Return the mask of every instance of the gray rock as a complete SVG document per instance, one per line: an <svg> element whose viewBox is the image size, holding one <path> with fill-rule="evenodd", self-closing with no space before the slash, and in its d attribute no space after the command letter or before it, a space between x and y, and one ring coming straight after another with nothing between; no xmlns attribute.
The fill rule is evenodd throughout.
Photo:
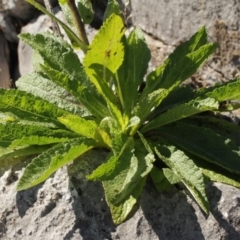
<svg viewBox="0 0 240 240"><path fill-rule="evenodd" d="M196 240L214 240L218 239L227 240L240 240L240 190L223 184L208 184L207 189L211 207L211 212L208 217L203 213L192 199L182 190L174 190L165 194L159 194L149 182L145 188L139 202L137 211L127 222L115 227L111 219L109 210L105 202L103 190L100 183L87 181L84 176L97 166L107 154L95 150L74 161L73 164L58 171L44 183L25 191L15 193L16 181L23 171L18 167L6 172L0 179L0 238L4 239L45 240L77 240L81 239L88 240L105 240L110 239L135 240Z"/></svg>
<svg viewBox="0 0 240 240"><path fill-rule="evenodd" d="M186 0L182 1L176 0L151 0L147 1L143 0L131 0L132 18L133 24L141 27L146 32L157 38L167 45L177 46L181 42L186 40L200 28L205 25L207 27L210 38L210 40L219 42L219 47L216 53L213 57L204 71L206 73L209 69L210 73L204 76L203 71L200 71L200 75L199 79L204 82L204 85L211 85L215 82L222 82L233 78L238 74L240 67L240 47L239 42L240 38L239 25L240 17L239 2L234 0L225 1L219 0L212 1ZM212 70L214 70L216 74L211 74Z"/></svg>
<svg viewBox="0 0 240 240"><path fill-rule="evenodd" d="M48 31L52 32L52 23L49 17L45 15L41 15L36 18L32 19L28 24L21 29L21 33L26 33L26 32L34 34L41 33ZM31 47L20 40L19 43L18 50L19 64L19 68L20 74L21 76L33 70L32 63L32 51ZM91 41L96 33L96 30L95 30L89 26L86 26L86 31L88 36L90 40ZM63 21L64 21L64 17L62 12L59 7L55 7L54 10L56 16ZM81 60L84 56L84 55L82 51L78 50L79 51L75 51ZM67 40L67 38L64 32L60 27L62 35L63 35L66 40Z"/></svg>
<svg viewBox="0 0 240 240"><path fill-rule="evenodd" d="M10 80L9 63L10 59L9 58L9 51L6 39L5 39L3 34L0 30L0 87L5 88L9 88L10 84Z"/></svg>
<svg viewBox="0 0 240 240"><path fill-rule="evenodd" d="M9 15L18 18L22 20L27 20L31 19L36 12L34 7L24 0L1 0L1 8ZM52 6L56 6L57 0L51 0L51 2ZM36 1L42 4L43 4L43 0L38 0Z"/></svg>

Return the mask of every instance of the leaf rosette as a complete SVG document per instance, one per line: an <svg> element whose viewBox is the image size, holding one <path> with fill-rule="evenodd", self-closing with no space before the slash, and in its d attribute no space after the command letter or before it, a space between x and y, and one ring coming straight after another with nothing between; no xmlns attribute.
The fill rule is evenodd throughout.
<svg viewBox="0 0 240 240"><path fill-rule="evenodd" d="M68 26L49 13L47 14L59 23L66 32L70 43L53 34L47 33L33 35L26 33L20 35L21 39L32 47L37 57L33 72L21 77L17 83L18 90L10 90L0 89L0 167L11 167L15 162L6 160L34 154L38 154L26 168L17 186L17 190L24 190L44 181L61 167L94 148L104 149L108 151L108 158L90 174L86 176L90 181L102 181L108 206L109 205L114 223L119 224L127 219L143 190L146 180L150 178L158 191L165 192L181 182L206 214L210 210L205 188L205 180L217 181L239 187L240 161L239 126L218 117L222 111L228 111L239 107L236 101L229 103L227 107L222 107L223 101L240 100L240 79L235 79L226 83L205 89L195 90L180 85L200 68L217 47L217 43L208 43L206 28L202 28L187 41L176 48L164 62L152 72L147 74L148 65L151 55L140 28L135 27L127 37L117 1L110 0L106 11L104 23L89 46L84 44L71 28L74 22L69 18L71 24ZM83 62L80 61L74 50L77 45L86 53ZM91 18L92 8L83 1L78 1L80 13L87 7ZM27 0L44 12L48 12L33 0ZM67 1L61 1L61 5L67 13ZM88 15L83 15L83 21L88 21Z"/></svg>

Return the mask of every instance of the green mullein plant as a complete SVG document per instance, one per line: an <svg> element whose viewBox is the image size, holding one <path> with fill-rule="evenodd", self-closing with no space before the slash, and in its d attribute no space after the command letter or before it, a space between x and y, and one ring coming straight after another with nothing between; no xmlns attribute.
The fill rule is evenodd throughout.
<svg viewBox="0 0 240 240"><path fill-rule="evenodd" d="M116 0L109 0L103 25L89 45L81 25L76 21L89 22L92 14L90 1L77 0L77 6L73 0L59 1L68 18L68 25L62 22L33 0L26 0L53 18L66 31L70 43L51 33L35 34L23 33L19 37L34 49L34 71L20 78L17 83L18 89L0 89L0 137L0 167L8 163L8 159L35 154L38 154L26 168L17 185L17 191L25 190L44 181L60 168L90 150L96 148L108 151L107 159L90 174L87 179L102 182L107 203L110 209L114 223L119 224L127 219L142 191L148 176L160 192L168 190L176 184L181 183L185 186L204 212L208 213L210 209L205 189L206 180L216 181L240 187L240 151L238 135L240 127L220 117L221 113L236 109L240 106L235 102L224 104L227 100L240 100L240 79L236 79L223 84L197 90L193 90L181 84L199 69L199 68L217 48L217 43L208 43L206 28L202 28L187 41L176 48L163 64L147 75L148 64L151 54L140 28L135 27L127 37L125 33L126 29ZM81 49L85 54L84 61L80 61L73 49Z"/></svg>

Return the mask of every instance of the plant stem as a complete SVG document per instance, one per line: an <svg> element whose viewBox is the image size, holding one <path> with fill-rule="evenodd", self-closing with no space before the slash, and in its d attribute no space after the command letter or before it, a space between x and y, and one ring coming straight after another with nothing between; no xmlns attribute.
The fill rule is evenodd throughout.
<svg viewBox="0 0 240 240"><path fill-rule="evenodd" d="M68 1L67 2L68 6L72 14L73 19L77 30L78 36L82 42L86 44L87 45L89 45L89 42L86 33L85 29L84 24L82 21L79 13L75 3L75 0L70 0Z"/></svg>
<svg viewBox="0 0 240 240"><path fill-rule="evenodd" d="M61 36L60 28L59 28L58 24L55 20L51 19L53 31L54 32L60 36ZM50 0L44 0L44 4L46 8L50 13L54 15L54 13L51 5Z"/></svg>

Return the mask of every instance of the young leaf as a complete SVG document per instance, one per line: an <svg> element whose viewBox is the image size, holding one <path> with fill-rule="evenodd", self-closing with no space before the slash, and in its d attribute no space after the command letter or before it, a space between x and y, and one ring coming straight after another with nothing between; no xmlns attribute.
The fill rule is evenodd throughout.
<svg viewBox="0 0 240 240"><path fill-rule="evenodd" d="M141 142L136 142L135 148L130 144L122 153L119 158L118 163L115 168L111 175L109 180L103 181L103 184L108 201L115 205L119 205L122 201L130 196L132 191L151 170L153 166L153 161L155 160L153 154L148 154Z"/></svg>
<svg viewBox="0 0 240 240"><path fill-rule="evenodd" d="M82 104L78 102L78 100L74 97L69 94L65 89L59 86L55 83L46 78L44 75L36 72L32 72L20 77L16 83L16 85L19 91L20 90L25 91L32 94L32 95L40 97L45 100L55 105L60 108L70 112L74 114L78 114L82 116L86 116L90 114Z"/></svg>
<svg viewBox="0 0 240 240"><path fill-rule="evenodd" d="M28 93L18 90L12 90L0 89L0 95L1 99L0 106L0 111L3 112L10 112L19 117L22 119L31 119L36 121L38 119L50 121L54 121L56 122L57 117L61 116L67 113L67 112L44 100L38 97L36 97Z"/></svg>
<svg viewBox="0 0 240 240"><path fill-rule="evenodd" d="M159 89L147 95L146 98L145 98L139 102L133 110L133 115L136 115L141 120L139 124L135 126L131 129L131 134L135 133L135 132L142 123L144 123L147 118L152 111L159 105L166 95L167 95L168 91L164 89Z"/></svg>
<svg viewBox="0 0 240 240"><path fill-rule="evenodd" d="M97 93L92 87L91 85L87 84L85 85L83 81L70 80L68 75L61 72L53 69L44 65L41 65L41 67L51 80L59 85L64 88L83 104L92 114L94 116L100 119L101 119L105 116L108 115L108 110L106 104L103 99Z"/></svg>
<svg viewBox="0 0 240 240"><path fill-rule="evenodd" d="M109 72L113 74L115 73L122 63L124 55L123 46L121 42L121 39L125 31L124 25L122 20L118 15L113 14L108 19L101 28L98 33L95 37L92 43L89 47L89 49L84 59L84 65L86 69L86 72L92 82L96 87L101 95L105 96L114 103L115 98L105 83L109 83L110 80L106 74Z"/></svg>
<svg viewBox="0 0 240 240"><path fill-rule="evenodd" d="M68 140L68 138L59 138L53 137L37 136L33 136L33 135L28 137L24 136L20 139L18 139L14 140L10 146L9 146L10 148L22 146L39 145L46 145L59 143L64 142Z"/></svg>
<svg viewBox="0 0 240 240"><path fill-rule="evenodd" d="M45 9L45 8L36 2L37 1L31 0L26 0L27 2L31 4L39 10L46 14L47 15L59 24L64 30L68 37L71 42L72 46L78 49L80 48L81 49L85 52L87 51L87 45L82 42L77 36L69 27L56 17Z"/></svg>
<svg viewBox="0 0 240 240"><path fill-rule="evenodd" d="M108 4L104 14L103 21L105 22L107 18L109 18L112 14L119 15L117 16L121 15L121 13L119 5L117 1L115 0L108 0Z"/></svg>
<svg viewBox="0 0 240 240"><path fill-rule="evenodd" d="M166 144L157 144L155 148L154 148L156 153L162 161L164 161L167 165L179 179L180 179L190 192L194 198L203 210L207 213L209 212L209 204L206 196L205 189L204 179L201 171L194 163L184 152L169 144L165 143Z"/></svg>
<svg viewBox="0 0 240 240"><path fill-rule="evenodd" d="M24 190L28 188L32 187L46 180L53 173L61 167L65 165L89 150L96 146L95 141L83 137L81 138L75 138L59 144L53 147L32 160L32 161L26 168L23 174L18 183L17 188L18 191Z"/></svg>
<svg viewBox="0 0 240 240"><path fill-rule="evenodd" d="M225 83L221 84L216 84L215 86L208 88L200 89L200 90L196 92L196 95L200 97L210 97L215 99L220 102L228 100L240 100L240 90L239 92L240 86L240 78L237 78L237 79L229 81Z"/></svg>
<svg viewBox="0 0 240 240"><path fill-rule="evenodd" d="M153 168L150 173L154 184L157 190L161 193L165 191L168 191L174 186L172 185L180 182L180 180L173 172L173 171L168 168L158 169L157 167L153 167Z"/></svg>
<svg viewBox="0 0 240 240"><path fill-rule="evenodd" d="M117 87L118 95L120 99L123 108L127 115L130 116L131 110L135 107L138 96L138 91L143 81L145 75L147 71L148 66L151 56L150 51L147 45L143 34L140 28L137 27L131 32L129 36L125 41L125 57L124 61L122 65L116 74L115 78Z"/></svg>
<svg viewBox="0 0 240 240"><path fill-rule="evenodd" d="M59 121L72 131L85 137L92 138L94 138L97 126L96 122L92 120L87 120L79 116L75 115L70 115L70 114L58 118Z"/></svg>
<svg viewBox="0 0 240 240"><path fill-rule="evenodd" d="M196 50L189 53L185 53L185 50L182 54L177 48L169 57L165 62L165 63L158 68L153 72L148 75L147 80L147 85L144 90L142 97L144 97L147 93L151 92L155 89L161 88L172 89L176 87L196 72L199 68L216 49L218 44L212 43L206 44ZM179 55L182 57L179 59Z"/></svg>
<svg viewBox="0 0 240 240"><path fill-rule="evenodd" d="M123 200L118 204L114 204L108 200L107 194L106 197L106 201L110 209L113 221L116 225L118 225L125 221L128 217L131 212L132 212L134 207L137 202L138 197L141 195L144 185L145 185L146 177L144 177L136 186L133 190L130 196Z"/></svg>
<svg viewBox="0 0 240 240"><path fill-rule="evenodd" d="M176 106L161 114L155 118L142 128L141 132L145 132L153 129L170 123L195 114L209 110L217 110L219 105L217 101L216 100L212 98L200 99L199 98L191 101L190 102L181 104Z"/></svg>
<svg viewBox="0 0 240 240"><path fill-rule="evenodd" d="M95 36L93 41L89 47L89 49L84 59L84 65L88 74L92 81L98 81L93 79L92 73L89 67L93 64L100 64L103 68L107 68L109 70L113 73L115 73L122 63L124 56L123 46L121 42L121 39L125 32L124 24L120 16L113 14L107 20Z"/></svg>
<svg viewBox="0 0 240 240"><path fill-rule="evenodd" d="M230 171L231 172L240 173L240 148L236 145L229 139L224 136L219 135L215 133L210 129L205 128L182 123L176 123L168 127L162 127L159 134L181 148L205 160L220 166Z"/></svg>
<svg viewBox="0 0 240 240"><path fill-rule="evenodd" d="M84 24L90 24L92 22L94 15L93 9L92 6L91 0L77 0L76 2L78 10L82 19Z"/></svg>

